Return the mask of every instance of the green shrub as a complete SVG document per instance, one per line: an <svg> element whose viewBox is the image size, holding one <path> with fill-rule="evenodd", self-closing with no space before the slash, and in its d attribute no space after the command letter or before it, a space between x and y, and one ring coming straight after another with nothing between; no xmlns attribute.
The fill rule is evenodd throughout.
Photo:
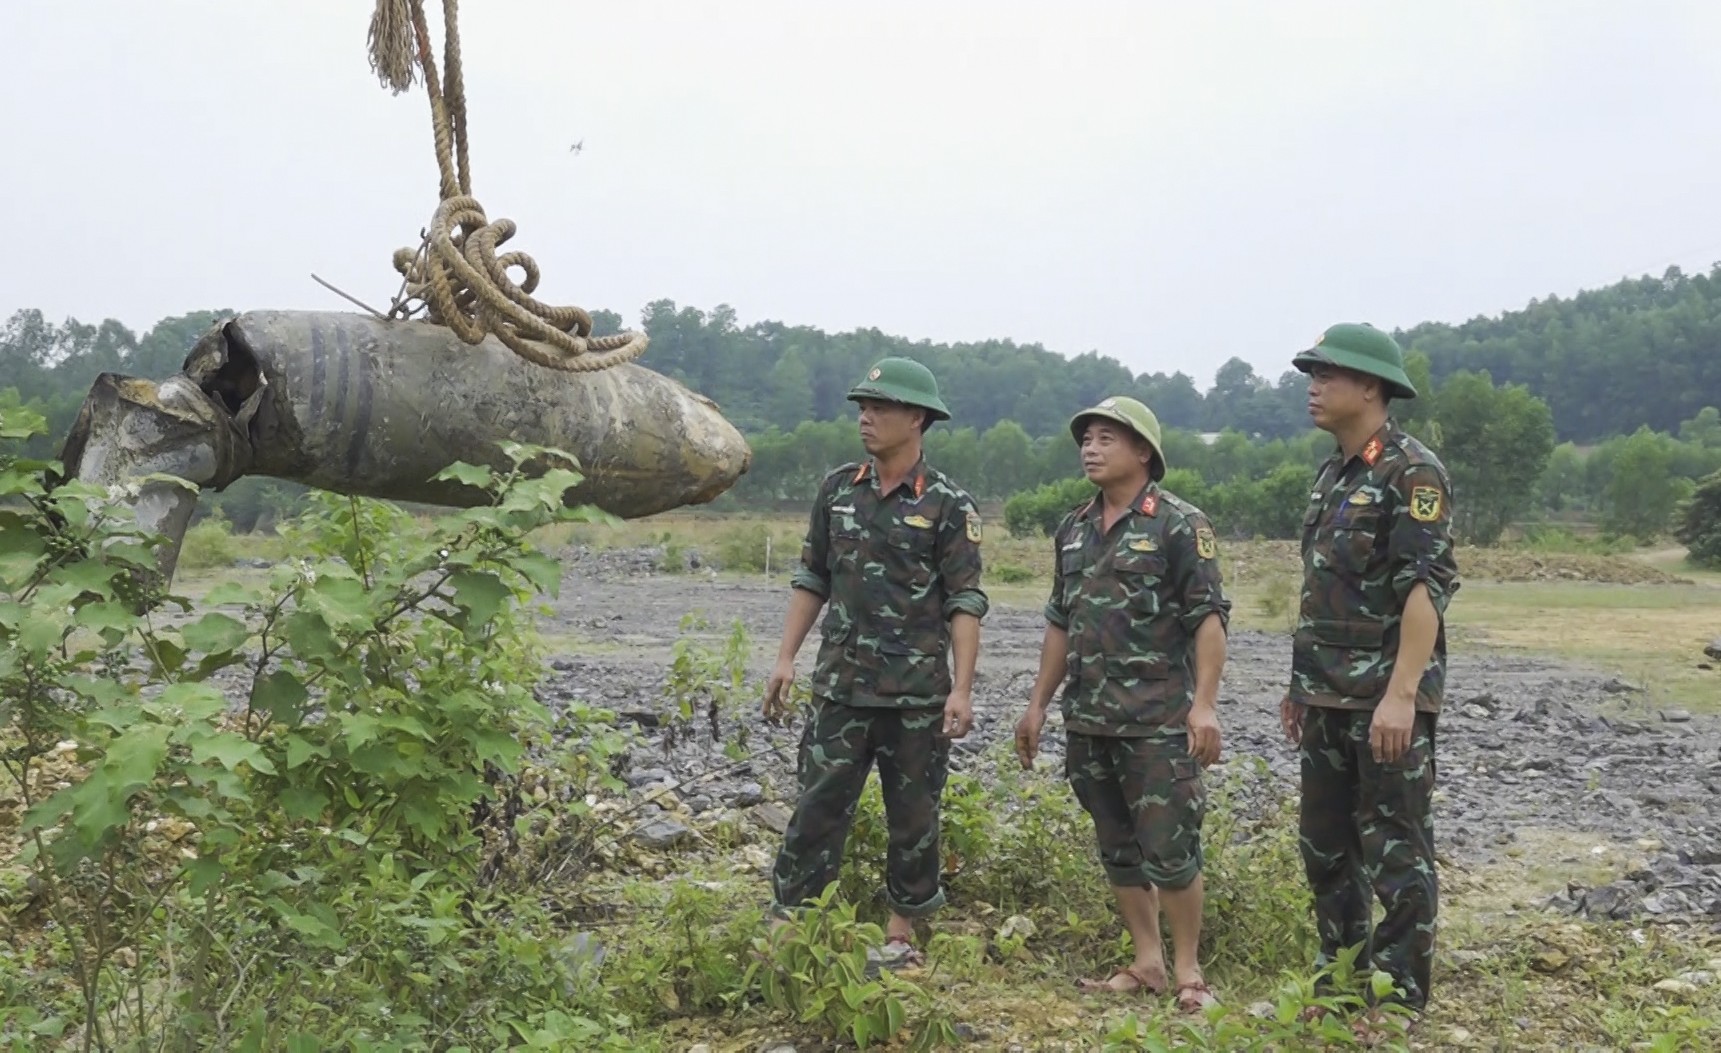
<svg viewBox="0 0 1721 1053"><path fill-rule="evenodd" d="M1093 495L1095 488L1084 478L1074 478L1044 485L1015 495L1006 502L1004 510L1006 530L1012 537L1029 537L1039 534L1051 535L1062 519L1077 503Z"/></svg>
<svg viewBox="0 0 1721 1053"><path fill-rule="evenodd" d="M186 531L179 554L177 566L186 569L206 569L232 566L240 556L240 545L232 533L230 525L220 510L216 510Z"/></svg>
<svg viewBox="0 0 1721 1053"><path fill-rule="evenodd" d="M533 528L595 516L562 505L578 474L558 469L536 479L457 464L444 474L490 491L493 501L423 525L394 505L318 494L288 530L298 560L275 568L265 585L222 584L207 597L213 609L172 627L146 614L172 598L152 571L158 545L106 489L72 481L47 492L41 462L0 458L0 735L8 744L4 774L23 803L24 861L52 929L29 968L30 1014L0 1016L0 1040L77 1035L87 1048L490 1048L522 1041L539 1048L635 1049L625 1017L567 1013L578 970L557 952L559 928L535 895L520 895L501 864L534 821L523 781L527 749L548 745L548 715L532 694L539 658L526 599L559 586L559 565L523 541ZM614 740L579 728L575 748L601 766ZM550 451L509 446L516 465ZM0 438L29 428L4 415ZM591 786L565 787L576 802Z"/></svg>

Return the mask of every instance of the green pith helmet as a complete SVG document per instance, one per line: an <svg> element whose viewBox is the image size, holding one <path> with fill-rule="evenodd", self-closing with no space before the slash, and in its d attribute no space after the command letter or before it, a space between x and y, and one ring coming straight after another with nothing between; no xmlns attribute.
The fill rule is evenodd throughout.
<svg viewBox="0 0 1721 1053"><path fill-rule="evenodd" d="M910 359L892 357L879 360L867 374L847 395L848 400L855 401L865 398L900 403L928 410L933 420L948 420L950 415L939 395L936 379L927 367Z"/></svg>
<svg viewBox="0 0 1721 1053"><path fill-rule="evenodd" d="M1161 429L1156 417L1148 407L1136 399L1123 396L1107 397L1092 408L1082 411L1070 420L1070 429L1073 437L1080 446L1086 420L1097 416L1123 425L1148 442L1154 451L1154 457L1149 467L1150 477L1156 482L1162 480L1166 471L1165 457L1161 443Z"/></svg>
<svg viewBox="0 0 1721 1053"><path fill-rule="evenodd" d="M1328 328L1314 347L1299 353L1293 359L1293 366L1306 374L1316 364L1337 366L1380 378L1393 398L1416 399L1417 393L1404 370L1403 353L1396 341L1389 335L1366 323L1340 323Z"/></svg>

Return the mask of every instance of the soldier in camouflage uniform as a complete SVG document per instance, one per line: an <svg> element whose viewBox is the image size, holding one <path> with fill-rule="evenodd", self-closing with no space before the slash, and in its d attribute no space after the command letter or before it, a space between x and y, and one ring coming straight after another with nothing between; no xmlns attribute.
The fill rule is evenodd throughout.
<svg viewBox="0 0 1721 1053"><path fill-rule="evenodd" d="M1101 491L1068 514L1055 533L1056 578L1045 612L1048 623L1034 693L1016 731L1017 752L1024 768L1031 768L1053 692L1063 682L1062 709L1067 733L1066 776L1095 827L1101 860L1134 945L1136 960L1104 981L1081 981L1085 990L1162 992L1168 986L1157 915L1163 897L1173 936L1177 1002L1191 1013L1215 1001L1197 959L1203 898L1201 831L1206 802L1200 767L1218 761L1221 741L1215 706L1225 654L1230 603L1223 591L1214 530L1202 511L1158 486L1166 471L1158 422L1144 404L1117 396L1079 414L1070 422L1086 475Z"/></svg>
<svg viewBox="0 0 1721 1053"><path fill-rule="evenodd" d="M947 773L949 740L963 737L972 725L971 688L987 598L981 587L981 520L970 496L922 459L922 435L934 421L949 419L931 372L909 359L882 359L847 396L859 404L859 430L869 460L842 466L825 476L814 503L775 668L766 687L765 712L772 719L784 711L796 654L823 606L822 640L810 684L814 704L805 729L799 759L800 796L773 871L774 910L780 919L837 879L851 822L872 763L878 764L888 829L886 896L891 911L885 955L897 964L916 964L922 957L912 944L913 920L929 916L941 906L940 801Z"/></svg>
<svg viewBox="0 0 1721 1053"><path fill-rule="evenodd" d="M1314 424L1333 435L1338 448L1320 468L1302 527L1304 582L1288 692L1280 710L1286 736L1301 747L1301 853L1312 890L1321 945L1319 965L1330 963L1344 947L1362 946L1358 964L1388 973L1403 993L1395 998L1418 1013L1428 1002L1437 913L1437 887L1431 802L1435 781L1435 727L1443 696L1446 658L1444 614L1458 583L1451 536L1451 486L1440 459L1391 420L1388 401L1416 397L1396 341L1370 325L1340 324L1328 329L1316 346L1295 356L1294 365L1310 376L1309 405ZM1383 921L1370 932L1374 897L1385 907Z"/></svg>

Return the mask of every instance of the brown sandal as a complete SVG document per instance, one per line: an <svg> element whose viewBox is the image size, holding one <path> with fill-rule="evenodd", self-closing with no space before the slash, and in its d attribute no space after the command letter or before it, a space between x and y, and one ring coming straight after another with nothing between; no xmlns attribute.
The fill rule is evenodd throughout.
<svg viewBox="0 0 1721 1053"><path fill-rule="evenodd" d="M1117 968L1104 982L1083 978L1077 980L1076 985L1082 991L1092 993L1123 994L1143 993L1156 995L1164 993L1166 986L1163 978L1157 983L1134 966ZM1127 989L1119 989L1111 986L1111 981L1119 976L1127 976L1136 981L1136 987Z"/></svg>
<svg viewBox="0 0 1721 1053"><path fill-rule="evenodd" d="M1204 980L1179 984L1176 989L1176 999L1179 1011L1186 1014L1198 1014L1204 1011L1208 1006L1215 1005L1218 1001L1210 986Z"/></svg>

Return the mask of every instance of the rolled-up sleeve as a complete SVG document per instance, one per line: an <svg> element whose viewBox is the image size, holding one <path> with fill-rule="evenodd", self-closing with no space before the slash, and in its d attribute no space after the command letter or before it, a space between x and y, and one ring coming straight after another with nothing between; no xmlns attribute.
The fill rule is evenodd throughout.
<svg viewBox="0 0 1721 1053"><path fill-rule="evenodd" d="M1216 534L1206 516L1199 512L1192 512L1167 532L1173 588L1178 600L1180 622L1186 632L1193 634L1208 616L1218 614L1222 627L1228 632L1232 604L1225 593L1218 559Z"/></svg>
<svg viewBox="0 0 1721 1053"><path fill-rule="evenodd" d="M1392 591L1401 607L1416 583L1423 582L1435 607L1442 615L1459 584L1452 537L1452 511L1449 483L1436 466L1421 464L1408 466L1391 484L1395 507L1387 545L1387 558Z"/></svg>
<svg viewBox="0 0 1721 1053"><path fill-rule="evenodd" d="M989 609L989 600L981 585L982 573L981 541L983 529L978 511L972 500L964 496L952 506L952 512L944 518L940 532L941 549L939 560L939 573L944 586L943 617L947 620L957 613L966 613L983 620Z"/></svg>
<svg viewBox="0 0 1721 1053"><path fill-rule="evenodd" d="M829 546L829 526L831 478L827 478L820 487L810 514L808 527L801 551L800 563L791 577L791 587L805 590L827 599L830 591Z"/></svg>

